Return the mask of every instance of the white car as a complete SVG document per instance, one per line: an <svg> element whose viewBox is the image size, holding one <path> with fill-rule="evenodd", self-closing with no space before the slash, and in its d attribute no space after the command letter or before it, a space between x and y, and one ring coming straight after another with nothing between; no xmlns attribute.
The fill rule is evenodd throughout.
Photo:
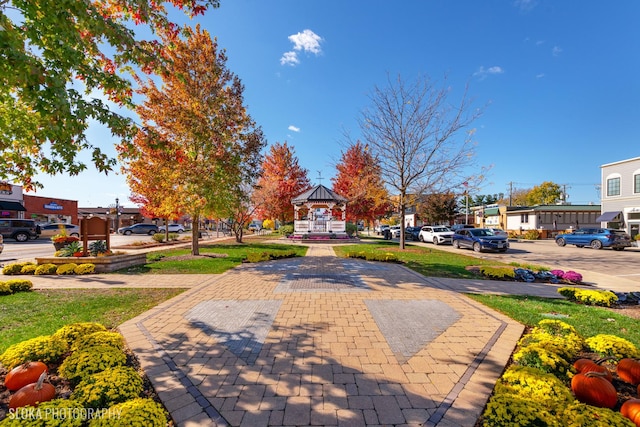
<svg viewBox="0 0 640 427"><path fill-rule="evenodd" d="M432 243L436 245L447 243L451 244L454 233L448 228L444 226L423 226L420 232L418 237L419 241L424 242L428 242Z"/></svg>
<svg viewBox="0 0 640 427"><path fill-rule="evenodd" d="M394 225L396 226L390 226L389 229L391 234L391 238L400 238L401 228L399 225Z"/></svg>
<svg viewBox="0 0 640 427"><path fill-rule="evenodd" d="M168 231L171 233L181 233L185 232L185 230L183 226L179 224L169 224L168 227ZM158 226L159 232L164 233L165 231L166 226Z"/></svg>

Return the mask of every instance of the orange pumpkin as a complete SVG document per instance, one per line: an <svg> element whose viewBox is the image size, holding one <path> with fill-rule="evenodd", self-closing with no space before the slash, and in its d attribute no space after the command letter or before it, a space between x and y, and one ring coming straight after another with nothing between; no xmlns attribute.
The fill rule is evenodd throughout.
<svg viewBox="0 0 640 427"><path fill-rule="evenodd" d="M18 390L26 385L37 382L41 374L48 371L47 366L41 362L27 362L12 369L5 377L5 386L8 390L13 391Z"/></svg>
<svg viewBox="0 0 640 427"><path fill-rule="evenodd" d="M624 358L619 361L617 367L617 375L624 381L636 385L640 384L640 364L637 360L628 358Z"/></svg>
<svg viewBox="0 0 640 427"><path fill-rule="evenodd" d="M632 421L636 426L636 427L640 427L640 399L630 399L625 401L620 409L620 414Z"/></svg>
<svg viewBox="0 0 640 427"><path fill-rule="evenodd" d="M606 374L597 372L577 373L572 379L571 384L571 388L575 396L580 402L599 407L612 408L617 404L617 392L613 385L606 378Z"/></svg>
<svg viewBox="0 0 640 427"><path fill-rule="evenodd" d="M573 364L573 366L576 370L578 373L582 373L583 369L587 366L593 365L597 363L592 360L593 359L582 358L581 359L577 359Z"/></svg>
<svg viewBox="0 0 640 427"><path fill-rule="evenodd" d="M9 404L9 408L14 409L26 406L32 406L36 407L40 403L52 400L55 396L56 392L54 386L48 383L44 383L47 373L43 372L36 383L29 384L21 388L10 397Z"/></svg>
<svg viewBox="0 0 640 427"><path fill-rule="evenodd" d="M601 373L605 374L605 380L606 378L609 382L613 382L613 377L611 371L606 367L602 365L595 363L594 363L590 365L585 365L580 373L595 372Z"/></svg>

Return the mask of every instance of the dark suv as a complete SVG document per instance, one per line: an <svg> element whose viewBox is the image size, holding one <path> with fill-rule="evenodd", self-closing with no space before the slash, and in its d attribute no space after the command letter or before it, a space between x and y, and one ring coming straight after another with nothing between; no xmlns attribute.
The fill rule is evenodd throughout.
<svg viewBox="0 0 640 427"><path fill-rule="evenodd" d="M153 235L159 232L159 228L154 224L143 223L139 223L126 227L120 228L117 230L118 234L128 235L135 234L144 234Z"/></svg>
<svg viewBox="0 0 640 427"><path fill-rule="evenodd" d="M40 234L40 229L34 220L11 218L2 218L0 221L0 232L5 239L10 238L20 242L24 242L30 239L37 239Z"/></svg>

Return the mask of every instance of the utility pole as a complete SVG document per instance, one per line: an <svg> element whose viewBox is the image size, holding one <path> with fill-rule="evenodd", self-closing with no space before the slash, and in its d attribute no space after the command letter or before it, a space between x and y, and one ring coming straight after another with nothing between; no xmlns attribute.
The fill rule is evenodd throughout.
<svg viewBox="0 0 640 427"><path fill-rule="evenodd" d="M510 182L509 185L509 206L512 206L512 200L513 186L513 182Z"/></svg>

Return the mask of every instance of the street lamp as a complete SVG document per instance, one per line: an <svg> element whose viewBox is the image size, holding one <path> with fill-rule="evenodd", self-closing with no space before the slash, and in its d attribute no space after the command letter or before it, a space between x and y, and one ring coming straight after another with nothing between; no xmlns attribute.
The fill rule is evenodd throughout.
<svg viewBox="0 0 640 427"><path fill-rule="evenodd" d="M117 233L117 231L119 227L119 214L120 216L119 207L119 199L117 198L115 199L116 203L116 225L115 229Z"/></svg>

